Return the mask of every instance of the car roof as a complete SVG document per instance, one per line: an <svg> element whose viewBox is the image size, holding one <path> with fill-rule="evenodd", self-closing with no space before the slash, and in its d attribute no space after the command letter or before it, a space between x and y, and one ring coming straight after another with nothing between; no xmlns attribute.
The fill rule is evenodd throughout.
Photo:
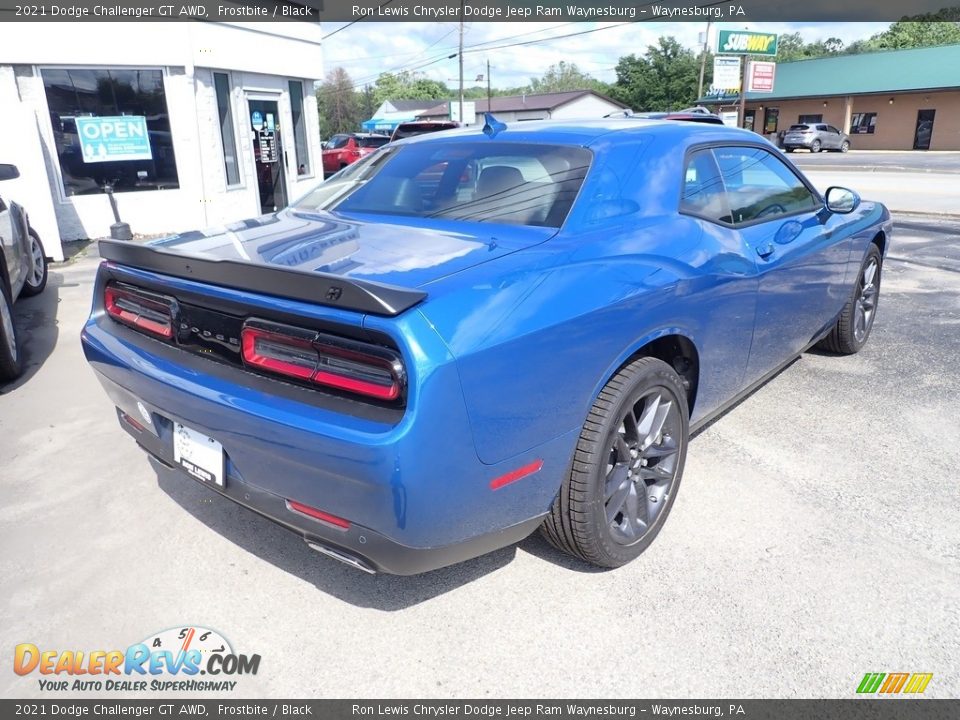
<svg viewBox="0 0 960 720"><path fill-rule="evenodd" d="M555 120L527 121L507 123L505 129L495 134L492 139L505 142L549 143L555 144L588 146L609 134L667 136L673 142L684 144L721 141L731 142L762 141L762 137L751 131L728 126L699 122L679 122L675 120L626 117L578 120ZM423 134L397 141L394 144L423 143L450 143L470 139L486 138L479 123L470 127L449 130L442 133Z"/></svg>

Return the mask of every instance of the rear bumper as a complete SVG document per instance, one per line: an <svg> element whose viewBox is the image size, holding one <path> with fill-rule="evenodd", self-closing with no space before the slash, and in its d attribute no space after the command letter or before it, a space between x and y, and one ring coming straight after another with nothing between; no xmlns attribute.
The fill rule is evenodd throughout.
<svg viewBox="0 0 960 720"><path fill-rule="evenodd" d="M84 353L117 409L147 426L142 431L122 423L144 449L164 464L174 465L172 444L173 422L181 423L222 443L225 460L226 487L208 487L299 534L308 542L354 557L366 569L399 574L417 573L457 562L518 541L534 530L549 508L570 461L575 439L569 432L496 464L484 464L477 456L456 365L445 346L417 312L406 313L397 320L399 338L416 337L417 348L401 347L407 359L412 389L402 416L382 417L351 413L348 407L331 407L309 402L308 396L252 383L248 373L149 339L115 322L96 309L81 334ZM309 506L350 522L346 531L290 510L288 500ZM544 464L538 473L494 490L492 480L540 459Z"/></svg>
<svg viewBox="0 0 960 720"><path fill-rule="evenodd" d="M222 488L194 478L175 465L170 443L164 438L136 428L124 419L123 412L118 408L120 424L150 456L182 477L183 482L193 481L207 489L229 499L298 535L309 545L320 552L367 572L406 575L418 574L467 560L507 546L520 541L536 530L543 519L540 515L507 528L480 535L459 543L429 548L409 547L369 528L354 524L347 528L340 528L291 510L285 498L244 482L233 476L228 476Z"/></svg>

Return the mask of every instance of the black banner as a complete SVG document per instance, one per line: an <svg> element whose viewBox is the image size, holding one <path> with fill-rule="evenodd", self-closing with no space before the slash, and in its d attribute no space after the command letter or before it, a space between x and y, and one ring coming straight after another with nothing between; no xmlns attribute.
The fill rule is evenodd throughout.
<svg viewBox="0 0 960 720"><path fill-rule="evenodd" d="M783 21L788 22L894 21L906 18L922 20L960 20L960 5L950 5L958 0L849 0L843 3L800 2L793 0L666 0L660 3L635 0L195 0L189 3L161 0L0 0L0 22L212 21L225 22L444 22L464 20L470 22L702 22L706 21L733 22Z"/></svg>
<svg viewBox="0 0 960 720"><path fill-rule="evenodd" d="M445 720L452 718L476 720L527 718L721 718L755 720L951 720L960 716L960 700L886 699L814 700L418 700L112 700L0 700L0 716L7 718L96 718L103 717L150 718L181 717L218 718L272 718L309 717L327 720L353 720L359 718L403 717L412 719Z"/></svg>

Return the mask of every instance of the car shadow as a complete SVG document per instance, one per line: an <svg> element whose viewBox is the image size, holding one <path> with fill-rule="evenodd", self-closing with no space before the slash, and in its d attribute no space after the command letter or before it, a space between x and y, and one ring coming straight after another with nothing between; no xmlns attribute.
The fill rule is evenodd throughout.
<svg viewBox="0 0 960 720"><path fill-rule="evenodd" d="M320 591L353 605L389 612L398 611L442 595L506 566L515 558L516 545L459 564L414 576L370 575L341 563L310 549L300 536L204 487L188 476L149 457L150 462L156 474L159 488L192 516L237 546L283 571L312 584Z"/></svg>
<svg viewBox="0 0 960 720"><path fill-rule="evenodd" d="M5 384L0 384L0 394L10 394L24 385L33 377L52 354L56 346L59 333L57 318L60 300L60 289L64 284L64 276L49 266L46 288L40 294L32 297L21 296L13 305L13 316L20 350L23 360L23 371L19 377Z"/></svg>

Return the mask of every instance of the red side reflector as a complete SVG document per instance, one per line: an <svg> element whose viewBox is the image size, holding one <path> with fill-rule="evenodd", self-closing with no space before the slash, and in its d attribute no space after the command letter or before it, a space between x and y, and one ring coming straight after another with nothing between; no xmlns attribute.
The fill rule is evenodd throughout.
<svg viewBox="0 0 960 720"><path fill-rule="evenodd" d="M142 424L135 420L128 414L121 411L121 416L123 420L135 429L140 432L145 431L145 427Z"/></svg>
<svg viewBox="0 0 960 720"><path fill-rule="evenodd" d="M543 464L542 458L530 463L505 474L491 481L490 486L491 490L496 490L504 486L536 473L542 468Z"/></svg>
<svg viewBox="0 0 960 720"><path fill-rule="evenodd" d="M349 521L297 502L288 499L286 502L288 509L308 516L315 519L326 523L343 530L349 529L350 525Z"/></svg>

